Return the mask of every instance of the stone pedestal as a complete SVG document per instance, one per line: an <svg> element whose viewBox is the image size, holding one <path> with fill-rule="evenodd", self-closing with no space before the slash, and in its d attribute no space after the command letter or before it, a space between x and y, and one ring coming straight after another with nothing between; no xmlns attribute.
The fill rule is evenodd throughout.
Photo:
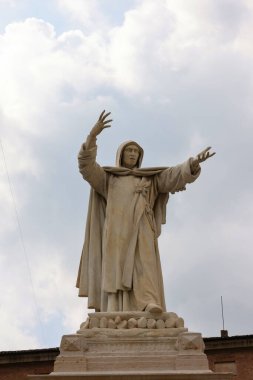
<svg viewBox="0 0 253 380"><path fill-rule="evenodd" d="M87 379L130 379L134 380L140 379L201 380L199 379L227 380L232 379L233 375L227 374L215 374L209 370L207 358L204 352L204 344L201 334L189 332L184 326L184 321L174 313L153 314L145 312L118 312L116 313L91 313L86 321L81 326L80 330L75 334L63 336L60 347L60 355L55 359L54 372L47 376L31 376L30 379L42 380L51 378L64 379Z"/></svg>

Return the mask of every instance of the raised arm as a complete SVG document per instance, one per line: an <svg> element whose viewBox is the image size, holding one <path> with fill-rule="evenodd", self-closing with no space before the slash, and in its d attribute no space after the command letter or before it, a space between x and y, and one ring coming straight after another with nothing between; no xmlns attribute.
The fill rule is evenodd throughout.
<svg viewBox="0 0 253 380"><path fill-rule="evenodd" d="M111 112L105 113L105 109L100 115L98 120L92 129L86 140L85 145L86 149L89 149L93 147L96 147L96 139L99 134L106 128L112 127L110 126L112 125L108 124L112 122L112 119L108 120L105 119L111 114Z"/></svg>
<svg viewBox="0 0 253 380"><path fill-rule="evenodd" d="M211 153L210 151L211 147L209 147L199 153L196 157L189 159L182 164L174 167L169 168L165 170L157 176L157 185L158 191L163 193L168 192L174 193L177 191L181 191L186 189L185 187L187 183L192 183L197 179L200 174L201 170L200 163L204 162L215 154L215 152Z"/></svg>
<svg viewBox="0 0 253 380"><path fill-rule="evenodd" d="M107 188L106 180L107 176L105 171L103 169L96 161L97 149L96 141L96 137L102 132L104 128L110 127L109 123L113 120L106 120L110 113L106 113L103 111L100 115L98 120L92 129L85 142L81 147L78 157L79 170L85 180L99 193L106 198Z"/></svg>

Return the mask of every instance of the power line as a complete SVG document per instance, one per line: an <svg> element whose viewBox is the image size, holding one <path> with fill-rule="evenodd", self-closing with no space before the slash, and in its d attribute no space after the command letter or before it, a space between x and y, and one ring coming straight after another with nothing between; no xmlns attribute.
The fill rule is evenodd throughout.
<svg viewBox="0 0 253 380"><path fill-rule="evenodd" d="M21 225L21 223L14 194L15 194L14 189L14 187L11 181L8 169L6 157L4 152L4 148L1 140L0 138L0 143L2 152L4 165L6 172L11 196L14 209L19 232L20 240L24 255L26 264L28 270L32 291L33 300L38 321L40 326L42 338L43 338L43 342L45 342L45 337L43 325L40 316L38 303L37 302L35 290L32 277L31 269L27 252L25 244L24 237Z"/></svg>

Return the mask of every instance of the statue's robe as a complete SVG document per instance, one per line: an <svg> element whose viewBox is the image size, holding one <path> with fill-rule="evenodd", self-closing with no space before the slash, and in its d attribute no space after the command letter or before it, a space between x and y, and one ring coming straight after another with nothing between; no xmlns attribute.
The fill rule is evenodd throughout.
<svg viewBox="0 0 253 380"><path fill-rule="evenodd" d="M194 181L199 176L200 168L195 175L191 173L191 159L178 166L167 168L141 168L128 169L121 166L122 154L125 147L129 143L138 145L141 151L138 166L140 166L143 154L142 148L136 143L132 141L121 145L117 153L116 167L102 167L97 164L96 159L97 147L86 149L85 143L81 148L78 158L80 171L83 177L91 186L91 191L86 225L85 238L77 281L80 296L88 297L88 307L93 308L97 311L115 311L144 310L147 305L151 303L161 306L164 311L166 311L161 267L157 241L161 228L161 224L165 223L166 207L170 192L173 193L184 188L186 184Z"/></svg>

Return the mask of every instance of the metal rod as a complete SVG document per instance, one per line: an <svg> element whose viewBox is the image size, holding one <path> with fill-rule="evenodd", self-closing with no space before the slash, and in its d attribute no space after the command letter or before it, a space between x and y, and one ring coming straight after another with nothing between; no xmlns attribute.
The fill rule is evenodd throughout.
<svg viewBox="0 0 253 380"><path fill-rule="evenodd" d="M225 330L224 325L224 317L223 304L223 300L221 295L221 304L222 316L223 326L223 330Z"/></svg>

